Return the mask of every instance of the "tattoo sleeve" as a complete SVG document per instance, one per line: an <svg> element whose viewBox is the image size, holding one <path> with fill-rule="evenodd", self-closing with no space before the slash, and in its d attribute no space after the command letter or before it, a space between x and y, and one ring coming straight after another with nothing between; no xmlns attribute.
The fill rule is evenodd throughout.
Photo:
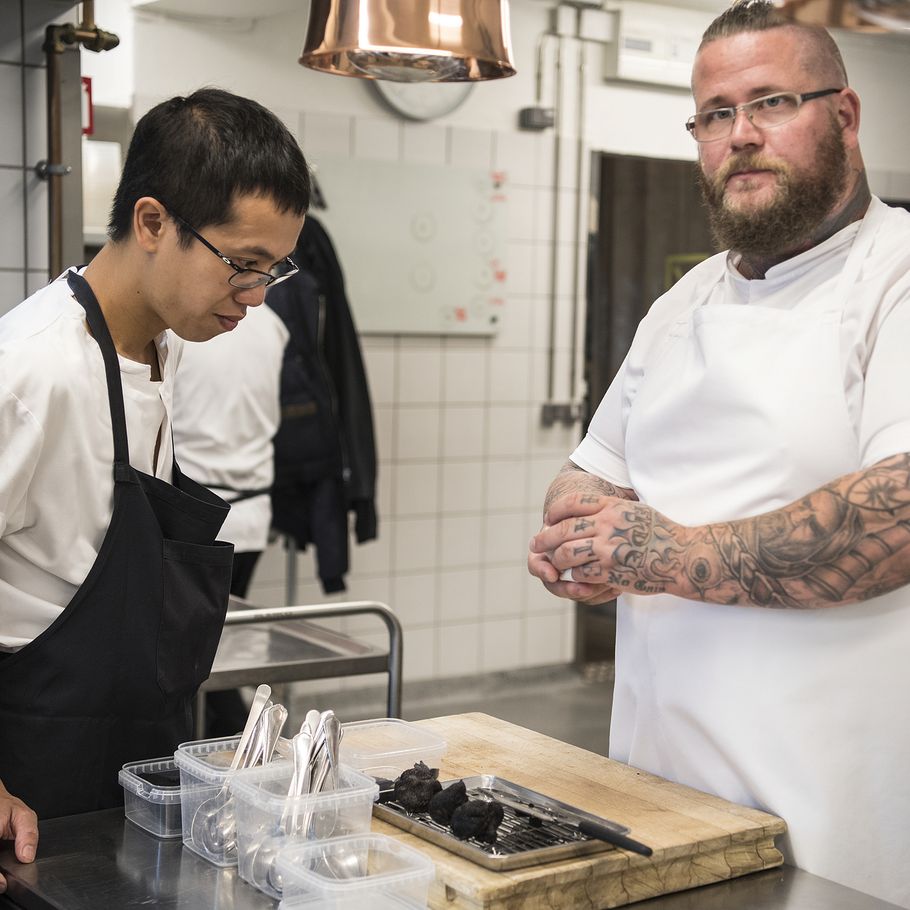
<svg viewBox="0 0 910 910"><path fill-rule="evenodd" d="M632 500L637 498L633 490L615 485L601 478L587 472L568 460L551 484L547 492L544 505L544 515L552 503L564 496L574 493L596 497L609 496ZM582 523L586 519L577 519ZM593 526L592 522L587 526ZM577 530L583 530L580 526Z"/></svg>
<svg viewBox="0 0 910 910"><path fill-rule="evenodd" d="M865 470L841 477L783 508L750 518L690 528L678 525L648 507L631 503L611 532L612 562L608 581L633 593L665 592L706 602L788 608L815 608L860 601L892 591L910 582L910 453L890 457Z"/></svg>

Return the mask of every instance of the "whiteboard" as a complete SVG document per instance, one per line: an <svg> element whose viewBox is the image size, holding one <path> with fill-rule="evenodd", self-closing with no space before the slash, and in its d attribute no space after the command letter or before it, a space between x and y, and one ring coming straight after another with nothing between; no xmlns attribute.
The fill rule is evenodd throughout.
<svg viewBox="0 0 910 910"><path fill-rule="evenodd" d="M506 297L505 230L506 196L502 174L432 165L339 158L320 163L315 172L328 209L313 212L330 234L344 272L348 296L359 332L366 334L443 334L492 335L497 332Z"/></svg>

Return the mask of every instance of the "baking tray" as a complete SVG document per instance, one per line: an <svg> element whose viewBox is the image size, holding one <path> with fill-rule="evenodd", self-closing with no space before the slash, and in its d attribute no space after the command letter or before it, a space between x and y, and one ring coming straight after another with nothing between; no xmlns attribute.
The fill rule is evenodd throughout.
<svg viewBox="0 0 910 910"><path fill-rule="evenodd" d="M494 871L506 871L580 856L615 848L610 843L581 834L574 826L551 820L538 824L529 817L503 804L504 818L498 829L497 841L490 845L474 838L463 840L456 837L449 828L438 824L426 812L409 813L393 801L374 804L373 811L376 817L475 863ZM462 778L470 799L493 799L496 790L517 800L530 802L541 808L569 812L614 830L618 834L628 834L630 829L613 821L591 814L495 775L480 775ZM456 779L443 782L443 787L456 783Z"/></svg>

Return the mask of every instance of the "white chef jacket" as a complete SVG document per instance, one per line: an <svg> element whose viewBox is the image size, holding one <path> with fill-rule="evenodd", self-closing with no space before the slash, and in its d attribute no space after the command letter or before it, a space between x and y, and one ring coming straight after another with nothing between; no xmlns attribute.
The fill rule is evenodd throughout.
<svg viewBox="0 0 910 910"><path fill-rule="evenodd" d="M807 305L809 300L828 294L859 226L854 223L815 248L771 268L763 280L747 280L738 273L728 253L721 253L692 268L677 284L655 302L638 327L630 351L592 419L585 438L570 457L576 465L619 486L632 487L625 458L625 429L638 386L651 358L659 354L659 346L699 289L714 282L719 271L723 272L723 283L714 284L709 304L733 303L786 309ZM877 242L856 293L850 301L842 321L843 380L847 406L861 442L861 457L857 470L891 455L910 450L910 398L898 390L908 388L906 370L910 348L910 252L907 234L910 214L901 209L888 209L887 235ZM879 340L878 332L886 318L889 330ZM875 198L872 205L884 205Z"/></svg>
<svg viewBox="0 0 910 910"><path fill-rule="evenodd" d="M84 310L71 293L64 274L0 318L0 650L17 650L47 628L72 598L93 564L110 521L113 498L113 440L104 365L98 345L87 330ZM180 340L167 330L156 339L162 379L152 383L150 366L119 357L131 465L141 471L171 481L173 456L170 427L171 397ZM151 464L158 443L157 465Z"/></svg>
<svg viewBox="0 0 910 910"><path fill-rule="evenodd" d="M910 340L910 215L873 201L863 225L851 225L821 245L770 270L764 280L744 280L723 253L698 266L653 305L572 462L636 493L642 500L687 526L729 520L780 508L841 475L910 449L907 345ZM790 833L783 846L790 860L805 869L904 906L910 906L910 778L910 733L897 707L910 689L910 589L905 588L863 603L815 610L774 610L698 603L666 595L621 597L617 620L617 665L611 740L612 757L740 803L763 807L787 819Z"/></svg>
<svg viewBox="0 0 910 910"><path fill-rule="evenodd" d="M283 322L267 305L249 308L237 328L203 343L185 342L174 395L174 434L177 459L185 475L209 487L230 503L240 490L268 490L274 478L273 443L280 421L280 377L283 354L290 336ZM259 552L266 548L271 519L270 495L266 494L238 500L232 507L219 536L235 545L236 552Z"/></svg>

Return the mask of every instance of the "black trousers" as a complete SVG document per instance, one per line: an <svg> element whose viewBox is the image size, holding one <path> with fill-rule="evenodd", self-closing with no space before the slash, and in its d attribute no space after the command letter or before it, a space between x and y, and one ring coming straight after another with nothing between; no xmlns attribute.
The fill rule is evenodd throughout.
<svg viewBox="0 0 910 910"><path fill-rule="evenodd" d="M206 738L230 737L243 730L249 710L238 689L210 692L206 694L206 712L205 734ZM234 554L230 593L240 597L246 597L261 551L249 551Z"/></svg>

